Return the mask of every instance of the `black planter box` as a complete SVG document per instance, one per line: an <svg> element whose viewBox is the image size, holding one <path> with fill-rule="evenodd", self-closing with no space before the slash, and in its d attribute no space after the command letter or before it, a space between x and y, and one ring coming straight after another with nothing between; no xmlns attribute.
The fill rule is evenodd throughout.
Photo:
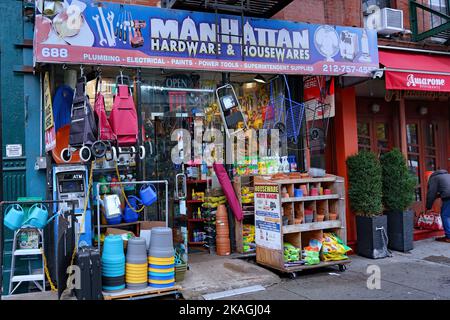
<svg viewBox="0 0 450 320"><path fill-rule="evenodd" d="M414 237L413 233L414 229L414 213L411 209L407 211L386 211L385 214L387 217L388 224L387 227L389 240L388 247L393 250L404 252L407 252L413 249L413 241Z"/></svg>
<svg viewBox="0 0 450 320"><path fill-rule="evenodd" d="M375 259L384 258L388 256L387 247L387 241L383 237L383 232L387 232L387 216L382 215L373 217L356 216L357 232L357 254L369 258ZM380 228L384 228L384 230L380 230Z"/></svg>

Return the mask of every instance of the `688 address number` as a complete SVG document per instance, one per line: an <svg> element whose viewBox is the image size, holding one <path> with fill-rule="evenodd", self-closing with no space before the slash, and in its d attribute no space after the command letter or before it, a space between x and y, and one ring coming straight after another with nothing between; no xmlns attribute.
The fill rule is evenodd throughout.
<svg viewBox="0 0 450 320"><path fill-rule="evenodd" d="M68 50L65 48L42 48L41 52L42 56L46 58L50 57L55 58L67 58L68 56Z"/></svg>

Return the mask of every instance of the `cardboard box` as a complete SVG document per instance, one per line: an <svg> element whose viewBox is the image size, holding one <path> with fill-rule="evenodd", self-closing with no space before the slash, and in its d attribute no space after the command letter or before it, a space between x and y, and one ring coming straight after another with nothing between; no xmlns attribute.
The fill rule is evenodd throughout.
<svg viewBox="0 0 450 320"><path fill-rule="evenodd" d="M143 230L150 230L154 227L164 227L166 226L166 222L164 221L141 221L140 224L140 229Z"/></svg>
<svg viewBox="0 0 450 320"><path fill-rule="evenodd" d="M149 248L151 236L151 229L155 227L165 227L166 225L165 221L141 221L140 224L140 237L144 238L146 241L146 246L148 250Z"/></svg>
<svg viewBox="0 0 450 320"><path fill-rule="evenodd" d="M132 232L128 230L124 230L116 228L107 228L106 231L106 235L114 234L115 235L121 235L123 240L124 240L124 248L126 249L127 247L128 239L132 237L135 237L135 234Z"/></svg>

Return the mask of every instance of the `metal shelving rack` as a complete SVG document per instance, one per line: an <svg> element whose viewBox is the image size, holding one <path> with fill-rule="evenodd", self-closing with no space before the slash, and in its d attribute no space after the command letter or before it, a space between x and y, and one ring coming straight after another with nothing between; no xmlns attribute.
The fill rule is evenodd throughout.
<svg viewBox="0 0 450 320"><path fill-rule="evenodd" d="M133 184L134 185L157 184L164 184L165 188L165 219L166 227L168 227L169 215L169 184L167 180L152 180L150 181L144 181L122 182L101 182L96 185L96 190L97 224L98 247L100 250L101 244L100 238L101 234L101 228L102 228L100 223L101 219L100 206L100 186L122 185L120 186ZM114 228L114 225L110 226Z"/></svg>

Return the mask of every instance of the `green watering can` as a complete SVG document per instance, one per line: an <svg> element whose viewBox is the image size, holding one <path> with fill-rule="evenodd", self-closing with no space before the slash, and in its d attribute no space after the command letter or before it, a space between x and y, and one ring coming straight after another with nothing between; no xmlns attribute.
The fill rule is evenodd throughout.
<svg viewBox="0 0 450 320"><path fill-rule="evenodd" d="M6 212L6 214L4 218L4 225L13 231L18 230L22 225L25 213L24 212L23 208L18 204L14 204L7 207Z"/></svg>

